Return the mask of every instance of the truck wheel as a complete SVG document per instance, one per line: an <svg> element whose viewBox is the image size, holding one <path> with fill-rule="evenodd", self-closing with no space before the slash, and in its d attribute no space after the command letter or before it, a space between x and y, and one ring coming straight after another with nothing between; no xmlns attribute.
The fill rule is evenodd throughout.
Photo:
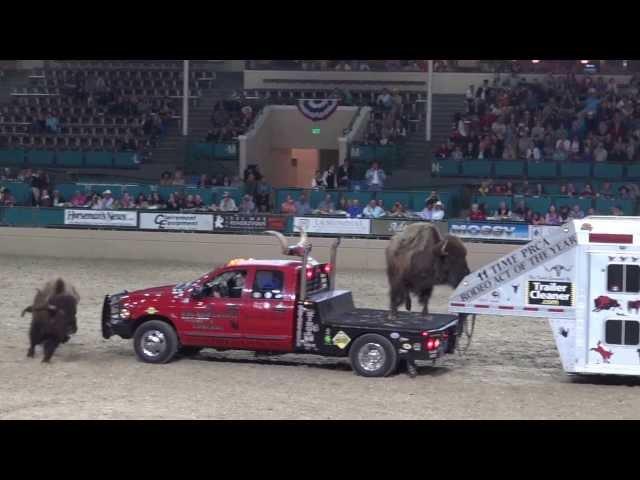
<svg viewBox="0 0 640 480"><path fill-rule="evenodd" d="M183 346L178 349L178 354L182 356L189 357L195 356L196 355L204 348L200 347L188 346Z"/></svg>
<svg viewBox="0 0 640 480"><path fill-rule="evenodd" d="M133 341L136 354L139 360L148 363L160 364L170 362L174 357L178 348L178 340L177 335L173 327L165 322L157 320L150 320L140 325L136 330Z"/></svg>
<svg viewBox="0 0 640 480"><path fill-rule="evenodd" d="M357 374L367 377L384 377L389 375L396 370L398 363L398 356L390 341L382 336L375 334L366 334L357 338L351 347L349 355L352 367Z"/></svg>

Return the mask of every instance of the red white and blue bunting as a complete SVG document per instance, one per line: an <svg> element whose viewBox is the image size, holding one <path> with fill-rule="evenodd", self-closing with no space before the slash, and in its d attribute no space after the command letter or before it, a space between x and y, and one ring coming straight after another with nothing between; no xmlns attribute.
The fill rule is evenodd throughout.
<svg viewBox="0 0 640 480"><path fill-rule="evenodd" d="M298 110L307 118L313 121L320 121L328 119L336 110L338 106L338 99L327 99L319 100L310 99L306 100L298 100Z"/></svg>

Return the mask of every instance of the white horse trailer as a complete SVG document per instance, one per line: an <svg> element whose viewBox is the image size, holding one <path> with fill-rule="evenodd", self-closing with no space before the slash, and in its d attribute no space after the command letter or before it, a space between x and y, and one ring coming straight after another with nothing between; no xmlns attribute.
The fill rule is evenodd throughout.
<svg viewBox="0 0 640 480"><path fill-rule="evenodd" d="M557 234L537 238L515 251L469 275L461 283L449 300L449 312L458 313L548 318L551 326L564 370L572 374L640 375L640 217L609 217L594 216L579 220L574 220L559 228Z"/></svg>

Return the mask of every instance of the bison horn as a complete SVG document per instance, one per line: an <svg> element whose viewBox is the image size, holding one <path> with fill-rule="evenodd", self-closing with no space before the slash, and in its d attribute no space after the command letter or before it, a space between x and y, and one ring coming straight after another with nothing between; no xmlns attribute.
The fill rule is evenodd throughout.
<svg viewBox="0 0 640 480"><path fill-rule="evenodd" d="M441 251L441 255L443 255L443 256L448 254L446 250L446 245L447 247L448 240L445 240L442 246Z"/></svg>
<svg viewBox="0 0 640 480"><path fill-rule="evenodd" d="M29 306L22 311L21 316L21 317L25 315L27 313L32 313L33 311L33 306Z"/></svg>
<svg viewBox="0 0 640 480"><path fill-rule="evenodd" d="M275 231L265 231L264 233L272 235L276 237L279 241L284 255L287 255L289 251L289 247L286 239L282 233Z"/></svg>

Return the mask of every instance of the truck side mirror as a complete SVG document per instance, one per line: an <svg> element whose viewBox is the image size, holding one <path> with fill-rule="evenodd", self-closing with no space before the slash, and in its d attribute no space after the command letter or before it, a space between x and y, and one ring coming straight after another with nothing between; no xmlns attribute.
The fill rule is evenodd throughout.
<svg viewBox="0 0 640 480"><path fill-rule="evenodd" d="M191 298L196 299L200 299L204 298L206 289L201 286L197 286L199 287L194 288L192 292L191 293Z"/></svg>

